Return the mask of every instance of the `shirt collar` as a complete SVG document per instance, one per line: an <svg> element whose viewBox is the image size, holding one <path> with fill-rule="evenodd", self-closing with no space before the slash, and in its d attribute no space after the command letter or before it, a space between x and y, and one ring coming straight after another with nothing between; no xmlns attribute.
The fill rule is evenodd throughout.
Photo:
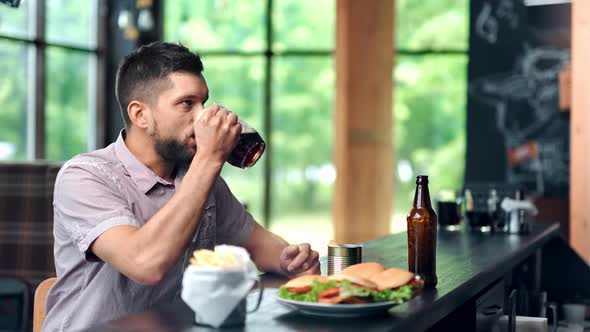
<svg viewBox="0 0 590 332"><path fill-rule="evenodd" d="M126 133L124 128L120 133L115 143L115 154L137 186L146 195L156 184L160 183L164 185L171 185L173 184L161 178L133 155L126 145L125 140ZM177 174L174 185L181 180L181 174Z"/></svg>

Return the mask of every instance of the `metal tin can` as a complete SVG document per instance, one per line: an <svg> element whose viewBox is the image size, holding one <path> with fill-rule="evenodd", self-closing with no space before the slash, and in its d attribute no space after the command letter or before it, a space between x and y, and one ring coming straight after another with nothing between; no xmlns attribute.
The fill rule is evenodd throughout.
<svg viewBox="0 0 590 332"><path fill-rule="evenodd" d="M341 244L337 246L328 246L328 275L337 274L347 267L352 265L357 264L362 262L362 245L350 244Z"/></svg>

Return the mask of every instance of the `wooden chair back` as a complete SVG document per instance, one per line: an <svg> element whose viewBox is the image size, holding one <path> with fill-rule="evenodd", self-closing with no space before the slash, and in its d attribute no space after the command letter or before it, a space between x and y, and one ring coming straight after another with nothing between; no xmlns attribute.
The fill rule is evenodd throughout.
<svg viewBox="0 0 590 332"><path fill-rule="evenodd" d="M42 327L46 316L46 300L49 289L54 285L57 279L54 277L45 279L45 280L40 283L35 292L34 297L33 320L33 332L41 332Z"/></svg>

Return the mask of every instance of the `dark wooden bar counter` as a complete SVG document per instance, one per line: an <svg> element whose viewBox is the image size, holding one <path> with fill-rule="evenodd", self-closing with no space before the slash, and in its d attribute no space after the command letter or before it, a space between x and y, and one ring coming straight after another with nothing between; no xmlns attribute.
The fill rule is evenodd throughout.
<svg viewBox="0 0 590 332"><path fill-rule="evenodd" d="M436 330L475 330L476 318L476 307L483 295L496 285L503 285L504 277L525 261L539 257L540 249L550 240L559 237L559 228L557 224L551 225L535 225L529 235L487 234L478 234L466 232L439 232L437 250L437 264L438 284L436 289L426 290L407 303L397 306L382 315L352 318L335 318L306 316L281 306L274 298L275 288L286 280L273 276L264 276L266 293L260 310L248 316L245 327L220 330L229 331L413 331ZM183 302L179 301L147 312L134 314L112 322L90 329L89 331L135 331L139 330L162 331L193 331L210 330L206 327L193 325L194 314ZM407 244L405 232L366 242L363 249L363 260L380 262L387 267L407 267ZM324 263L321 270L325 270Z"/></svg>

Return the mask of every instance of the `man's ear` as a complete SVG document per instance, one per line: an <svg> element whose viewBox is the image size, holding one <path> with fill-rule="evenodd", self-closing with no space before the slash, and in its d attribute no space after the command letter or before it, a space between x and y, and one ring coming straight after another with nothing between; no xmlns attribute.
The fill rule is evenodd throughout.
<svg viewBox="0 0 590 332"><path fill-rule="evenodd" d="M147 104L134 100L128 104L127 110L130 121L136 126L140 128L147 129L151 120L151 110Z"/></svg>

